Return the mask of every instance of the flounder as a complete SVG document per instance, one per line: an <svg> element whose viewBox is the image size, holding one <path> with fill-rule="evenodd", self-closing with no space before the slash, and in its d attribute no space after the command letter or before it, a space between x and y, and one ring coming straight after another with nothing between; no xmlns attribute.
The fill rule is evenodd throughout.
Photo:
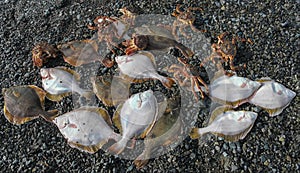
<svg viewBox="0 0 300 173"><path fill-rule="evenodd" d="M75 67L99 61L106 66L109 67L113 66L114 62L108 60L99 55L98 51L99 47L99 46L96 40L95 40L89 39L91 40L85 40L73 41L63 44L57 46L60 51L61 51L63 55L64 61Z"/></svg>
<svg viewBox="0 0 300 173"><path fill-rule="evenodd" d="M132 79L132 80L137 79L156 79L160 80L165 87L170 88L174 82L173 78L166 77L159 75L154 66L155 62L154 55L149 52L141 51L136 54L130 55L131 56L126 55L122 56L117 56L116 59L117 64L118 62L118 66L120 69L121 73Z"/></svg>
<svg viewBox="0 0 300 173"><path fill-rule="evenodd" d="M57 110L48 111L48 112L44 110L44 103L46 92L40 88L36 86L32 85L26 85L24 86L16 86L8 88L4 88L2 89L2 93L4 97L4 114L6 118L10 123L19 125L25 123L29 121L37 118L40 116L44 118L44 119L48 121L52 121L57 115Z"/></svg>
<svg viewBox="0 0 300 173"><path fill-rule="evenodd" d="M78 82L80 78L78 74L74 71L66 68L64 67L56 67L54 68L41 68L40 72L42 79L42 83L43 87L47 93L46 97L51 100L54 101L58 101L62 99L64 97L71 94L73 92L75 92L89 99L94 95L91 91L80 88L79 84Z"/></svg>
<svg viewBox="0 0 300 173"><path fill-rule="evenodd" d="M91 81L93 86L93 90L97 97L107 106L115 106L125 101L129 98L129 93L130 83L120 77L116 76L109 75L105 75L103 76L99 76L91 77Z"/></svg>
<svg viewBox="0 0 300 173"><path fill-rule="evenodd" d="M108 150L115 154L120 154L125 148L128 141L133 137L139 136L143 138L147 135L152 128L154 124L157 119L158 113L158 106L157 101L154 95L152 90L146 90L148 91L138 93L131 96L123 105L119 105L115 112L113 120L115 125L119 128L122 134L122 139L110 147Z"/></svg>
<svg viewBox="0 0 300 173"><path fill-rule="evenodd" d="M107 143L109 139L114 139L112 140L118 141L121 137L120 135L115 133L111 127L112 125L110 118L106 110L101 108L93 107L82 107L62 115L54 119L53 121L56 125L62 134L67 140L70 146L89 153L94 153L101 149L103 145Z"/></svg>
<svg viewBox="0 0 300 173"><path fill-rule="evenodd" d="M249 132L253 126L255 121L257 117L257 113L249 111L236 111L230 110L230 108L223 107L219 107L214 110L211 115L210 121L208 126L203 128L193 128L189 136L193 139L198 138L203 135L208 133L212 133L216 135L217 136L223 137L226 141L230 141L232 142L237 141L244 138Z"/></svg>
<svg viewBox="0 0 300 173"><path fill-rule="evenodd" d="M209 86L209 95L213 101L217 102L221 104L229 105L235 107L237 107L242 104L248 101L248 98L254 94L254 93L261 85L259 82L253 81L247 78L241 77L235 75L231 76L221 75L223 76L219 77L212 82Z"/></svg>
<svg viewBox="0 0 300 173"><path fill-rule="evenodd" d="M262 83L262 87L258 89L251 99L250 98L249 103L253 104L264 109L268 112L270 116L274 116L278 115L286 108L296 95L297 94L293 91L287 88L281 84L272 80L268 78L265 78L258 81Z"/></svg>
<svg viewBox="0 0 300 173"><path fill-rule="evenodd" d="M152 155L155 150L159 147L163 146L167 146L173 143L178 137L181 133L181 126L182 124L179 116L180 112L180 97L173 97L175 98L168 99L166 107L162 103L159 107L159 113L161 113L162 114L155 124L152 129L149 133L144 140L145 147L143 151L134 161L134 163L138 169L144 166L148 163L149 159L153 157Z"/></svg>

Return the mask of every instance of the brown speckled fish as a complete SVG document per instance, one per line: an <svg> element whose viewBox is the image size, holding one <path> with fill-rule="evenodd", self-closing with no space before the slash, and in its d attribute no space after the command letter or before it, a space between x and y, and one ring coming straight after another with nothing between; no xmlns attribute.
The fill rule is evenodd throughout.
<svg viewBox="0 0 300 173"><path fill-rule="evenodd" d="M4 97L4 114L6 118L10 123L15 124L22 124L34 119L38 118L40 116L44 118L44 119L48 121L52 121L52 119L54 119L57 114L57 110L49 111L48 112L44 110L44 103L46 92L39 88L39 87L32 85L26 85L24 86L17 86L8 88L4 88L2 89L2 93Z"/></svg>
<svg viewBox="0 0 300 173"><path fill-rule="evenodd" d="M93 90L97 97L107 106L115 106L122 102L126 101L129 97L129 94L130 82L127 81L121 78L121 77L109 75L104 75L106 76L99 76L91 77L91 81L93 86Z"/></svg>

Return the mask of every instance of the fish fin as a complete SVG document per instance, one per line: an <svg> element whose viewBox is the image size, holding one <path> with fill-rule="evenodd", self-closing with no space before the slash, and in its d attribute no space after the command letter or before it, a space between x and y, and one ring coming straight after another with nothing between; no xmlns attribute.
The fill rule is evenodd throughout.
<svg viewBox="0 0 300 173"><path fill-rule="evenodd" d="M169 77L167 77L167 79L164 83L162 80L162 84L167 88L171 88L174 83L175 83L174 79L173 79Z"/></svg>
<svg viewBox="0 0 300 173"><path fill-rule="evenodd" d="M217 117L227 111L232 110L232 108L228 106L224 105L226 106L220 106L214 109L211 113L210 119L209 120L208 125L212 123Z"/></svg>
<svg viewBox="0 0 300 173"><path fill-rule="evenodd" d="M7 109L5 105L4 106L4 114L7 120L12 124L16 125L20 125L30 121L34 119L38 118L38 116L30 117L20 117L12 115Z"/></svg>
<svg viewBox="0 0 300 173"><path fill-rule="evenodd" d="M212 133L215 135L219 137L225 138L223 139L226 141L231 142L235 142L241 139L244 139L247 134L249 133L252 128L254 124L253 122L253 124L242 132L236 135L226 135L218 133Z"/></svg>
<svg viewBox="0 0 300 173"><path fill-rule="evenodd" d="M60 67L55 67L55 68L66 71L67 72L73 75L76 80L79 81L80 79L80 75L75 71L71 69L65 67L59 66Z"/></svg>
<svg viewBox="0 0 300 173"><path fill-rule="evenodd" d="M95 94L91 91L84 91L82 94L82 96L86 98L87 100L91 100L92 98Z"/></svg>
<svg viewBox="0 0 300 173"><path fill-rule="evenodd" d="M192 129L189 135L191 139L196 139L201 137L201 133L200 135L198 131L199 131L199 128L192 128Z"/></svg>
<svg viewBox="0 0 300 173"><path fill-rule="evenodd" d="M281 112L282 114L282 110L283 111L285 107L284 108L270 109L265 109L269 114L270 117L273 117L279 115Z"/></svg>
<svg viewBox="0 0 300 173"><path fill-rule="evenodd" d="M139 169L145 166L149 161L150 156L150 152L146 151L146 148L133 162L135 165L137 169Z"/></svg>
<svg viewBox="0 0 300 173"><path fill-rule="evenodd" d="M262 83L270 81L272 81L272 79L268 77L264 77L255 81Z"/></svg>
<svg viewBox="0 0 300 173"><path fill-rule="evenodd" d="M43 109L44 107L45 97L47 93L47 92L40 88L34 85L28 85L28 87L33 88L31 89L35 90L36 94L40 97L39 98Z"/></svg>
<svg viewBox="0 0 300 173"><path fill-rule="evenodd" d="M112 122L108 113L105 109L101 108L96 108L96 110L99 114L102 118L103 116L103 118L109 126L112 126Z"/></svg>
<svg viewBox="0 0 300 173"><path fill-rule="evenodd" d="M69 92L65 93L56 95L48 93L46 95L47 98L52 101L56 101L57 102L61 100L65 97L71 95L71 92Z"/></svg>
<svg viewBox="0 0 300 173"><path fill-rule="evenodd" d="M96 145L86 146L78 143L72 142L68 142L69 145L74 148L78 149L82 151L87 152L91 154L93 154L98 151L98 150L102 148L103 145L107 143L107 140L103 140L101 141L97 144Z"/></svg>
<svg viewBox="0 0 300 173"><path fill-rule="evenodd" d="M52 122L59 114L58 115L58 110L54 109L56 110L51 110L44 113L46 114L42 115L41 116L47 121Z"/></svg>
<svg viewBox="0 0 300 173"><path fill-rule="evenodd" d="M116 143L109 147L108 150L109 151L114 154L118 154L117 155L123 152L123 151L126 147L128 140L129 139L123 138Z"/></svg>
<svg viewBox="0 0 300 173"><path fill-rule="evenodd" d="M146 56L150 59L154 66L155 67L156 67L156 63L155 58L153 54L147 51L139 51L139 54L145 55Z"/></svg>
<svg viewBox="0 0 300 173"><path fill-rule="evenodd" d="M122 127L120 119L120 114L123 104L120 104L116 109L116 111L115 111L112 119L113 123L118 129L120 132L121 134L122 132Z"/></svg>

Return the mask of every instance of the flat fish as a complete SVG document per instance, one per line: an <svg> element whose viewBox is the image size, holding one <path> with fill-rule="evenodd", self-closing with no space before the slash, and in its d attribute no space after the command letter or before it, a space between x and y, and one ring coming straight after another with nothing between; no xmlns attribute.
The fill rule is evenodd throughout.
<svg viewBox="0 0 300 173"><path fill-rule="evenodd" d="M44 103L46 92L40 88L36 86L32 85L25 85L23 86L16 86L8 88L4 88L2 89L2 93L4 97L4 114L6 118L10 123L20 125L37 118L40 116L46 120L48 121L52 121L57 115L57 110L47 111L44 110Z"/></svg>
<svg viewBox="0 0 300 173"><path fill-rule="evenodd" d="M259 82L253 81L247 78L241 77L239 77L235 75L230 77L225 75L224 75L211 82L213 83L209 85L209 95L213 101L214 101L221 104L228 105L235 107L237 107L242 104L248 101L248 98L254 94L254 93L261 85Z"/></svg>
<svg viewBox="0 0 300 173"><path fill-rule="evenodd" d="M254 95L248 102L264 109L268 112L271 117L278 115L286 108L296 95L297 94L293 91L287 88L281 84L270 79L265 78L259 81L262 83L262 87L258 89Z"/></svg>
<svg viewBox="0 0 300 173"><path fill-rule="evenodd" d="M121 103L126 101L129 97L129 93L130 83L120 77L116 76L108 75L104 75L106 76L99 76L91 77L91 81L93 86L93 90L97 97L107 106L115 106Z"/></svg>
<svg viewBox="0 0 300 173"><path fill-rule="evenodd" d="M80 77L79 76L75 71L62 67L56 67L54 68L41 68L40 72L42 79L42 83L43 87L47 93L46 97L51 100L54 101L58 101L62 99L64 97L71 94L73 92L75 92L88 99L90 99L93 95L92 91L87 90L80 88L78 81Z"/></svg>
<svg viewBox="0 0 300 173"><path fill-rule="evenodd" d="M160 80L165 87L170 88L171 88L174 82L175 81L171 78L162 76L158 74L153 64L155 62L154 57L150 52L141 51L136 54L128 56L128 55L121 56L117 56L116 59L117 64L118 62L118 66L120 69L121 73L129 77L129 78L138 79L149 79L151 78Z"/></svg>
<svg viewBox="0 0 300 173"><path fill-rule="evenodd" d="M179 97L173 97L175 98L168 99L167 104L165 107L163 102L159 107L159 114L162 114L155 124L152 129L149 133L144 140L144 146L145 146L143 151L134 161L135 166L136 164L136 168L140 169L141 168L147 164L150 158L154 157L153 152L159 147L164 146L168 146L172 144L178 139L181 134L181 130L182 125L180 117L179 118L180 111L179 106L180 108L180 102ZM166 109L164 108L167 107Z"/></svg>
<svg viewBox="0 0 300 173"><path fill-rule="evenodd" d="M98 47L97 43L93 40L80 40L78 41L73 41L59 45L58 44L58 49L62 52L65 63L66 62L75 67L94 62L98 61L102 61L103 59L97 52Z"/></svg>
<svg viewBox="0 0 300 173"><path fill-rule="evenodd" d="M154 95L152 90L147 90L147 91L135 94L130 97L123 105L119 105L117 110L115 113L113 121L116 126L120 128L121 126L122 139L110 147L108 150L115 154L119 154L123 151L126 146L127 142L133 137L137 136L141 136L143 139L147 135L152 128L157 118L158 112L158 106L157 101Z"/></svg>
<svg viewBox="0 0 300 173"><path fill-rule="evenodd" d="M106 110L96 107L82 107L62 115L54 119L53 121L56 125L62 134L67 140L70 146L89 153L94 153L101 149L103 145L107 143L109 139L114 139L112 140L118 141L121 137L120 135L115 133L111 127L112 125L110 118Z"/></svg>
<svg viewBox="0 0 300 173"><path fill-rule="evenodd" d="M189 136L193 139L198 138L204 135L204 134L211 133L215 134L217 136L223 137L226 141L230 141L232 142L237 141L244 138L249 132L251 129L257 117L257 113L249 111L235 111L228 109L225 107L220 107L215 109L212 113L209 124L207 127L201 128L193 128Z"/></svg>

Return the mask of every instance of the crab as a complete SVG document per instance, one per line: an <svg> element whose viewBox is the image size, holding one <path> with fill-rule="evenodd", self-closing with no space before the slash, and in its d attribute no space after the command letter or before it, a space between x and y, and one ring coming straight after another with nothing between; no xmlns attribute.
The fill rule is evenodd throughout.
<svg viewBox="0 0 300 173"><path fill-rule="evenodd" d="M192 11L203 11L202 8L198 7L190 7L185 11L184 11L180 9L181 5L179 4L177 4L175 11L171 14L177 19L173 22L172 33L178 40L178 37L176 31L177 27L179 27L179 30L183 36L188 37L186 38L191 38L191 36L189 36L184 32L184 28L188 26L190 26L193 31L197 32L201 31L198 29L193 25L195 20L195 16ZM205 32L205 30L202 30L202 32Z"/></svg>
<svg viewBox="0 0 300 173"><path fill-rule="evenodd" d="M131 26L133 26L135 23L135 19L139 12L139 9L138 9L134 7L124 7L118 10L123 14L120 18L122 20L127 22L125 23L127 23Z"/></svg>
<svg viewBox="0 0 300 173"><path fill-rule="evenodd" d="M156 35L141 35L133 34L132 39L128 40L126 40L123 44L126 48L125 53L128 55L132 54L137 51L140 50L160 50L167 49L171 47L175 47L175 48L179 49L186 58L192 57L195 53L190 49L182 44L173 39L167 37Z"/></svg>
<svg viewBox="0 0 300 173"><path fill-rule="evenodd" d="M180 86L190 87L190 91L191 90L193 94L195 99L198 100L198 96L197 96L196 92L199 91L201 95L201 98L204 99L204 93L202 89L201 84L205 87L206 91L208 91L208 87L204 80L200 77L199 70L199 66L193 66L189 64L188 63L185 59L179 58L178 57L178 61L182 63L185 66L177 65L179 64L174 64L169 67L168 72L173 73L173 77L177 80Z"/></svg>
<svg viewBox="0 0 300 173"><path fill-rule="evenodd" d="M98 32L98 41L100 42L105 41L109 50L113 52L115 54L116 52L112 49L115 47L122 50L118 43L115 42L114 39L121 40L119 39L125 38L125 39L129 38L126 33L129 27L126 23L119 19L115 17L101 16L99 16L94 19L94 26L92 25L88 25L88 28L92 30L97 30Z"/></svg>
<svg viewBox="0 0 300 173"><path fill-rule="evenodd" d="M245 63L243 66L234 66L234 64L233 62L237 52L237 41L246 42L250 42L248 43L252 44L252 41L249 39L245 40L247 39L237 37L233 37L230 41L228 38L225 37L228 35L228 32L224 32L218 36L218 42L213 44L212 43L211 49L212 47L212 54L208 57L204 59L200 65L201 67L205 65L207 62L208 61L212 61L215 65L216 63L219 69L222 66L216 62L215 59L220 59L222 63L223 62L229 63L230 69L233 71L235 71L246 67Z"/></svg>
<svg viewBox="0 0 300 173"><path fill-rule="evenodd" d="M33 65L38 67L42 67L43 65L43 63L47 62L47 59L52 58L56 58L59 51L53 46L47 43L43 42L38 44L32 49L32 55Z"/></svg>

